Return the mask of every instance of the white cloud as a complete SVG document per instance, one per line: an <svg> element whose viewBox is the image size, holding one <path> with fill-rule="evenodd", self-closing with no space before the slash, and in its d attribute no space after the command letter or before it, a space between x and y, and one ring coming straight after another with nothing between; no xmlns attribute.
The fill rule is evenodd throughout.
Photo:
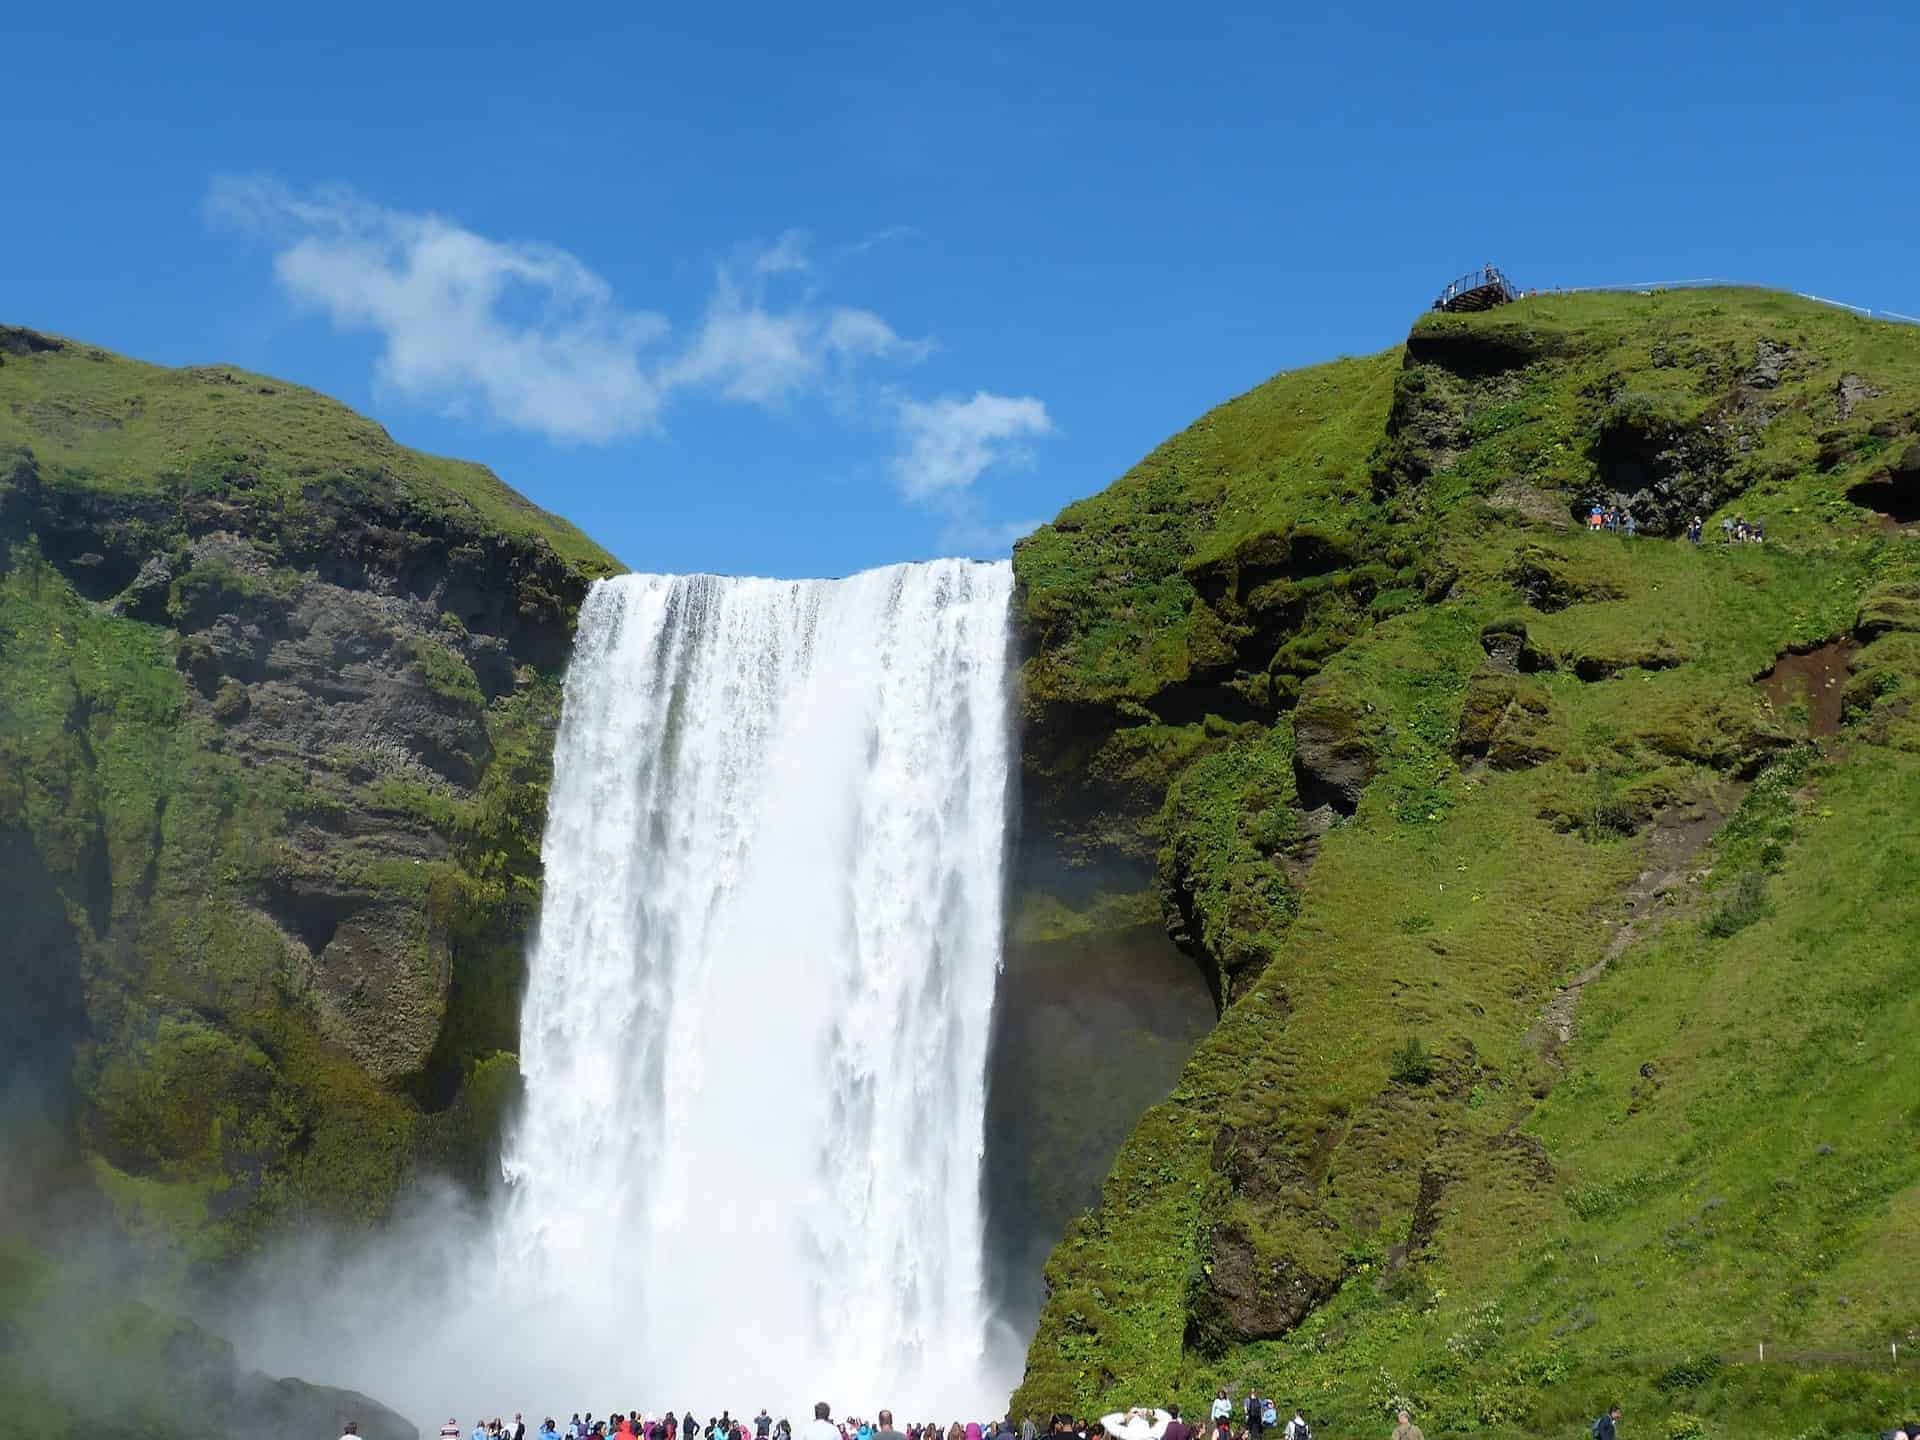
<svg viewBox="0 0 1920 1440"><path fill-rule="evenodd" d="M928 402L907 400L900 403L899 418L903 447L892 465L897 479L908 498L924 500L965 491L991 466L1027 464L1031 456L1026 440L1048 434L1053 426L1042 401L1032 397L1008 397L981 391L964 400L948 397Z"/></svg>
<svg viewBox="0 0 1920 1440"><path fill-rule="evenodd" d="M724 269L717 279L715 295L690 347L666 367L664 374L673 385L708 385L730 398L765 405L779 403L814 377L825 363L815 335L819 322L802 311L775 313L748 299Z"/></svg>
<svg viewBox="0 0 1920 1440"><path fill-rule="evenodd" d="M806 251L806 235L798 230L785 231L774 245L756 257L753 266L755 273L765 275L805 271L811 268Z"/></svg>
<svg viewBox="0 0 1920 1440"><path fill-rule="evenodd" d="M385 209L343 189L298 192L268 177L216 179L207 200L210 216L276 237L275 275L290 296L323 312L341 329L371 330L383 338L377 378L408 399L433 403L443 414L481 407L498 421L564 441L602 442L657 428L668 399L681 389L711 393L732 401L772 407L865 361L911 363L929 352L929 342L906 340L873 311L820 307L809 297L776 306L767 292L782 277L810 271L804 234L789 230L771 247L717 272L713 294L690 339L673 346L667 317L653 310L622 308L608 282L567 251L541 244L497 242L438 216Z"/></svg>

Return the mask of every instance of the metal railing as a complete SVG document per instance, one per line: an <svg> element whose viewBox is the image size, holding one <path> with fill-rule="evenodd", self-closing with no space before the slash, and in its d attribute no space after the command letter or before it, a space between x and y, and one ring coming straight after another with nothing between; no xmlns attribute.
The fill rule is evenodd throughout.
<svg viewBox="0 0 1920 1440"><path fill-rule="evenodd" d="M1432 309L1442 309L1453 300L1470 292L1497 286L1504 299L1510 301L1519 298L1521 293L1497 266L1488 265L1467 272L1449 283L1435 300Z"/></svg>

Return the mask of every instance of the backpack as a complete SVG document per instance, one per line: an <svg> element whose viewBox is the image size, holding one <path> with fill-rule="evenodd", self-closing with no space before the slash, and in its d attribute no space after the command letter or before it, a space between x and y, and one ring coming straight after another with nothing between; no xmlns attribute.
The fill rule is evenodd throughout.
<svg viewBox="0 0 1920 1440"><path fill-rule="evenodd" d="M1592 1424L1590 1433L1593 1440L1600 1440L1607 1417L1603 1415L1595 1419Z"/></svg>
<svg viewBox="0 0 1920 1440"><path fill-rule="evenodd" d="M1301 1416L1291 1424L1292 1440L1312 1440L1312 1434L1309 1423Z"/></svg>
<svg viewBox="0 0 1920 1440"><path fill-rule="evenodd" d="M1261 1413L1261 1425L1270 1427L1277 1424L1277 1412L1273 1403L1270 1399L1263 1402Z"/></svg>

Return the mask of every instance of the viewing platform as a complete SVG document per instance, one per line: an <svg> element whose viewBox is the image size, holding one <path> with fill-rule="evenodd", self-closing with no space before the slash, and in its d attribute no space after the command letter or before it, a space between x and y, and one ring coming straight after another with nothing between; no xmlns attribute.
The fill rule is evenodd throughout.
<svg viewBox="0 0 1920 1440"><path fill-rule="evenodd" d="M1469 312L1486 310L1517 300L1520 294L1498 267L1489 264L1481 269L1469 272L1449 283L1433 303L1433 309L1450 312Z"/></svg>

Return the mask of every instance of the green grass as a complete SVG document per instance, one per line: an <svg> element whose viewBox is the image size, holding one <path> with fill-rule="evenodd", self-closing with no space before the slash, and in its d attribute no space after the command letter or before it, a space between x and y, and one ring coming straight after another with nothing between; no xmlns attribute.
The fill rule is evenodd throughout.
<svg viewBox="0 0 1920 1440"><path fill-rule="evenodd" d="M1906 704L1920 669L1903 600L1920 548L1842 498L1878 461L1874 430L1920 429L1920 335L1757 291L1568 297L1416 324L1413 350L1282 376L1212 415L1016 552L1028 633L1029 758L1059 787L1077 764L1093 773L1203 683L1225 716L1158 727L1162 802L1132 822L1161 847L1163 909L1216 967L1230 959L1236 997L1166 1103L1142 1117L1092 1209L1059 1245L1017 1409L1095 1412L1144 1396L1201 1404L1216 1384L1256 1384L1341 1434L1386 1424L1404 1399L1432 1433L1570 1434L1618 1394L1637 1433L1865 1434L1917 1402L1917 1372L1881 1363L1893 1339L1920 1339L1920 1310L1885 1257L1920 1249L1920 1072L1898 1058L1920 991L1912 960L1920 746ZM1709 423L1728 440L1710 491L1726 511L1766 517L1770 544L1739 548L1558 530L1504 503L1523 486L1537 515L1569 514L1594 492L1605 437L1645 430L1691 446ZM1605 954L1626 888L1653 859L1650 818L1733 815L1673 898L1679 917L1629 950L1581 995L1571 1044L1551 1046L1541 1016L1560 985ZM1292 719L1339 716L1375 759L1357 814L1328 831L1303 890L1281 883L1293 828ZM1896 629L1857 659L1845 749L1808 747L1805 706L1772 711L1752 681L1784 650L1847 632L1863 608ZM1472 766L1455 753L1463 713L1525 741ZM1533 675L1509 679L1487 668L1486 627L1522 633ZM1746 384L1761 340L1792 350L1778 385ZM1836 403L1840 375L1858 374L1882 392L1843 420ZM1093 855L1126 830L1111 811L1079 837Z"/></svg>
<svg viewBox="0 0 1920 1440"><path fill-rule="evenodd" d="M0 369L0 449L25 445L65 485L131 496L191 495L240 496L283 513L295 513L343 484L468 530L539 541L590 575L616 573L619 564L569 523L529 503L482 465L433 456L396 444L382 427L315 391L223 365L166 369L69 341L59 349L26 357L8 355Z"/></svg>

